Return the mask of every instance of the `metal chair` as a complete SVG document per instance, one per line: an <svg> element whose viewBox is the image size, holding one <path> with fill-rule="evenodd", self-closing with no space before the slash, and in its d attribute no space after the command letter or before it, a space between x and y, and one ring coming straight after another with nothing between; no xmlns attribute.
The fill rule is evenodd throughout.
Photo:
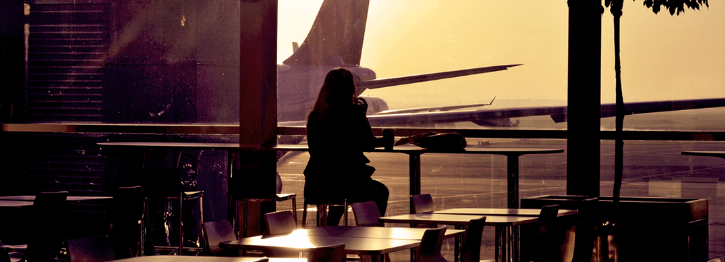
<svg viewBox="0 0 725 262"><path fill-rule="evenodd" d="M105 236L99 236L68 240L68 251L70 259L70 262L102 262L116 259L110 238L104 235Z"/></svg>
<svg viewBox="0 0 725 262"><path fill-rule="evenodd" d="M179 254L183 251L201 252L203 250L198 247L184 247L183 220L183 205L184 201L194 200L198 199L199 203L200 223L199 228L203 222L203 191L184 191L181 180L182 176L182 169L172 168L147 168L142 170L140 178L141 185L143 192L147 199L145 217L148 222L150 209L150 201L155 200L172 201L177 200L178 204L176 207L178 220L176 229L178 232L177 246L150 246L154 243L145 243L153 254L158 250L163 250L170 251L169 254ZM154 225L147 223L143 223L146 225L145 232L147 237L150 229L152 234L154 230ZM144 238L149 240L153 241L153 238Z"/></svg>
<svg viewBox="0 0 725 262"><path fill-rule="evenodd" d="M480 262L480 250L483 230L484 228L486 217L482 217L478 219L474 219L470 220L470 224L466 226L465 232L460 244L460 262Z"/></svg>

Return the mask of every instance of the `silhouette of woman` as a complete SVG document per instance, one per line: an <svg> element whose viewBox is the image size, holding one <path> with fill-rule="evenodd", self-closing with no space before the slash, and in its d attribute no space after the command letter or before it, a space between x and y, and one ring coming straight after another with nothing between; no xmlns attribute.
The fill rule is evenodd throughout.
<svg viewBox="0 0 725 262"><path fill-rule="evenodd" d="M363 154L364 150L384 146L384 140L373 135L371 127L365 115L367 105L363 98L357 98L354 84L353 75L349 70L342 68L330 70L326 76L315 103L308 116L307 129L307 136L310 156L309 161L304 171L305 178L304 197L313 201L335 201L342 203L343 199L353 202L375 201L381 214L385 214L389 193L388 188L382 183L372 179L371 176L375 170L372 166L366 165L371 161ZM343 207L331 207L327 221L328 225L338 225L344 211Z"/></svg>

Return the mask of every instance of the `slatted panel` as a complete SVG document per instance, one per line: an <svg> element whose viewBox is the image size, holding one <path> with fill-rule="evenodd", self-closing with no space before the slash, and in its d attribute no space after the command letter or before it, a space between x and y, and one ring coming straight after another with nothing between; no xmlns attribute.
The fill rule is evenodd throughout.
<svg viewBox="0 0 725 262"><path fill-rule="evenodd" d="M28 121L33 122L87 121L99 122L102 118L102 93L103 83L102 70L105 59L109 35L109 4L40 4L31 6L29 21L30 26L28 44L28 76L27 99Z"/></svg>

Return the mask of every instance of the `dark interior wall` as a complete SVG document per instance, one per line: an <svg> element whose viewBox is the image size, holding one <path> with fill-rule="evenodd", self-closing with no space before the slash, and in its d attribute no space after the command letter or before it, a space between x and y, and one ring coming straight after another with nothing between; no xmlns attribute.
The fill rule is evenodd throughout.
<svg viewBox="0 0 725 262"><path fill-rule="evenodd" d="M223 0L204 1L182 0L122 0L113 5L112 38L107 60L106 84L104 98L105 110L104 121L110 123L186 123L235 122L239 114L233 109L238 108L239 34L239 9L237 1Z"/></svg>
<svg viewBox="0 0 725 262"><path fill-rule="evenodd" d="M5 0L0 2L0 44L0 64L3 68L0 71L0 79L2 79L0 86L0 123L20 122L23 121L24 81L25 76L24 55L24 5L22 0Z"/></svg>

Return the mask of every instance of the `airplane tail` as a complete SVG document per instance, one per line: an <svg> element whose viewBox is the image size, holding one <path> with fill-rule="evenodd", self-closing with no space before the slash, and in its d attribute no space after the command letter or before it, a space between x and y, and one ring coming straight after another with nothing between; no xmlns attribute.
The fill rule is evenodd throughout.
<svg viewBox="0 0 725 262"><path fill-rule="evenodd" d="M320 9L311 29L302 45L287 59L283 63L287 65L359 65L360 61L368 11L369 0L325 0Z"/></svg>

